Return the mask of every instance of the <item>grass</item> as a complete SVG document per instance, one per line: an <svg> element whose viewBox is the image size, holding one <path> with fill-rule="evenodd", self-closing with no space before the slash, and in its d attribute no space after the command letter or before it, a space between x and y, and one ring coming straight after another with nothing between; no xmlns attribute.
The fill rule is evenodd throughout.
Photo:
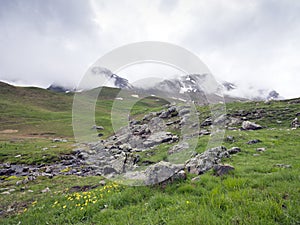
<svg viewBox="0 0 300 225"><path fill-rule="evenodd" d="M102 177L55 176L51 179L47 177L40 177L33 181L16 186L16 182L24 178L18 177L10 177L4 181L0 181L0 193L13 189L9 195L0 194L0 224L130 224L228 224L300 224L300 172L300 129L294 130L289 129L291 121L300 110L299 104L293 104L294 100L273 102L266 104L259 102L233 103L227 104L227 113L231 115L243 112L249 113L250 120L258 123L266 128L256 131L226 131L226 136L233 136L235 141L222 143L228 148L236 146L242 148L241 152L222 162L235 166L234 171L222 177L213 176L212 170L193 181L194 175L188 175L187 181L178 181L167 186L135 187L117 185L109 182L104 186L97 186ZM1 129L18 129L19 133L0 134L0 162L23 163L29 164L50 163L58 160L60 154L67 154L71 151L73 143L71 125L70 107L72 96L47 92L37 89L15 90L5 86L3 90L1 85ZM113 132L110 121L110 110L117 92L115 89L106 89L105 95L98 101L96 119L97 124L105 127L104 133L107 137ZM144 113L160 110L164 102L149 98L136 104L131 112L132 117L141 118ZM148 155L142 155L142 160L157 161L166 158L168 147L165 143ZM200 152L205 150L209 136L199 137L198 145L195 151ZM201 122L209 116L209 107L198 107ZM52 137L68 137L69 143L52 143ZM49 100L47 102L33 101L38 93ZM26 107L20 101L19 91L26 95L23 100L29 102ZM62 98L58 108L52 109L53 104L52 100ZM248 145L247 141L260 138L260 143ZM258 110L262 110L263 117L257 117L254 113ZM256 149L263 146L267 151L258 153ZM277 164L291 165L289 168L278 167ZM51 192L41 193L48 186ZM81 191L86 186L89 190ZM19 153L23 156L15 158ZM31 135L32 131L38 135ZM52 132L56 134L42 134ZM50 147L57 144L56 148ZM14 209L7 213L10 208Z"/></svg>

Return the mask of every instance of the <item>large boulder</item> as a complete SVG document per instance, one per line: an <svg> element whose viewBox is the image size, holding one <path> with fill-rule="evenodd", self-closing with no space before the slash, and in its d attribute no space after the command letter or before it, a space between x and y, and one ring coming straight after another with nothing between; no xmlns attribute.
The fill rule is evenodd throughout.
<svg viewBox="0 0 300 225"><path fill-rule="evenodd" d="M248 121L244 121L242 124L242 129L245 130L255 130L262 129L262 126L258 124Z"/></svg>

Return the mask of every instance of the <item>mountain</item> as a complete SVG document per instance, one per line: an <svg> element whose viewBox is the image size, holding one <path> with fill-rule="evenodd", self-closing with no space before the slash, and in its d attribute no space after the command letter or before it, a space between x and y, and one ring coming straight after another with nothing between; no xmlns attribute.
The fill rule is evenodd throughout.
<svg viewBox="0 0 300 225"><path fill-rule="evenodd" d="M128 80L117 75L113 73L108 69L102 67L96 66L95 66L90 69L90 74L91 74L102 81L106 83L108 86L123 89L132 89L133 87L129 82ZM93 88L95 88L94 86Z"/></svg>
<svg viewBox="0 0 300 225"><path fill-rule="evenodd" d="M216 90L208 90L204 91L205 86L210 85L210 76L207 74L193 74L185 75L170 79L166 79L159 82L155 82L152 80L148 80L141 84L136 85L131 84L128 80L113 73L108 69L94 65L88 72L89 78L93 78L82 87L78 89L66 87L58 84L52 84L46 89L56 92L63 92L65 93L86 90L90 90L102 86L104 86L135 91L143 95L153 95L184 100L184 101L191 100L200 103L204 103L207 97L219 98L223 94L226 101L243 100L256 100L260 101L269 100L278 100L283 98L277 91L270 89L262 89L254 87L250 85L241 85L226 81L219 82L220 86L216 87L212 86ZM208 95L207 91L213 91Z"/></svg>
<svg viewBox="0 0 300 225"><path fill-rule="evenodd" d="M48 90L60 93L65 93L74 92L75 90L75 88L70 88L64 87L60 85L55 84L51 84L47 89Z"/></svg>

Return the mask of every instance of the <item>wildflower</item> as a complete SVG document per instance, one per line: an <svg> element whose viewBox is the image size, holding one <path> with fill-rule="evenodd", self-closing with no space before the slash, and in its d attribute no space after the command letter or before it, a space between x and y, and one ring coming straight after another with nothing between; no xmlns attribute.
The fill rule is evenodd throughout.
<svg viewBox="0 0 300 225"><path fill-rule="evenodd" d="M189 202L187 199L186 204L190 204L190 200Z"/></svg>
<svg viewBox="0 0 300 225"><path fill-rule="evenodd" d="M64 209L68 206L64 205L63 208Z"/></svg>
<svg viewBox="0 0 300 225"><path fill-rule="evenodd" d="M83 210L83 207L81 207L80 210Z"/></svg>
<svg viewBox="0 0 300 225"><path fill-rule="evenodd" d="M24 212L28 211L27 210L27 208L24 208Z"/></svg>

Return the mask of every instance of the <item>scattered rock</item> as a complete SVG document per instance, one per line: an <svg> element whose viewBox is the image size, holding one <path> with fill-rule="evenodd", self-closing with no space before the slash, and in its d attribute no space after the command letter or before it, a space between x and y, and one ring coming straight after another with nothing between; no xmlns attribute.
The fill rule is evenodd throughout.
<svg viewBox="0 0 300 225"><path fill-rule="evenodd" d="M95 125L91 128L93 129L100 130L104 130L104 127L103 126L99 126Z"/></svg>
<svg viewBox="0 0 300 225"><path fill-rule="evenodd" d="M47 193L51 191L49 187L47 187L40 192L42 193Z"/></svg>
<svg viewBox="0 0 300 225"><path fill-rule="evenodd" d="M253 154L253 156L260 156L260 154Z"/></svg>
<svg viewBox="0 0 300 225"><path fill-rule="evenodd" d="M253 139L255 140L251 140L247 142L247 144L252 145L252 144L256 144L262 142L262 141L258 139Z"/></svg>
<svg viewBox="0 0 300 225"><path fill-rule="evenodd" d="M276 164L275 166L282 168L292 168L292 166L287 164Z"/></svg>
<svg viewBox="0 0 300 225"><path fill-rule="evenodd" d="M231 171L235 169L233 166L226 164L222 165L215 165L214 168L214 175L218 176L222 176L227 174Z"/></svg>
<svg viewBox="0 0 300 225"><path fill-rule="evenodd" d="M242 130L255 130L262 129L262 126L249 121L244 121L242 124Z"/></svg>
<svg viewBox="0 0 300 225"><path fill-rule="evenodd" d="M9 195L11 193L9 191L5 191L0 194L4 195Z"/></svg>
<svg viewBox="0 0 300 225"><path fill-rule="evenodd" d="M64 142L62 143L68 142L66 139L62 139L56 138L51 141L53 142Z"/></svg>
<svg viewBox="0 0 300 225"><path fill-rule="evenodd" d="M266 148L262 148L264 147L260 148L257 148L256 151L259 152L265 152L266 150Z"/></svg>
<svg viewBox="0 0 300 225"><path fill-rule="evenodd" d="M241 153L241 149L238 147L232 147L232 148L228 150L228 152L230 155L239 153L240 151Z"/></svg>

